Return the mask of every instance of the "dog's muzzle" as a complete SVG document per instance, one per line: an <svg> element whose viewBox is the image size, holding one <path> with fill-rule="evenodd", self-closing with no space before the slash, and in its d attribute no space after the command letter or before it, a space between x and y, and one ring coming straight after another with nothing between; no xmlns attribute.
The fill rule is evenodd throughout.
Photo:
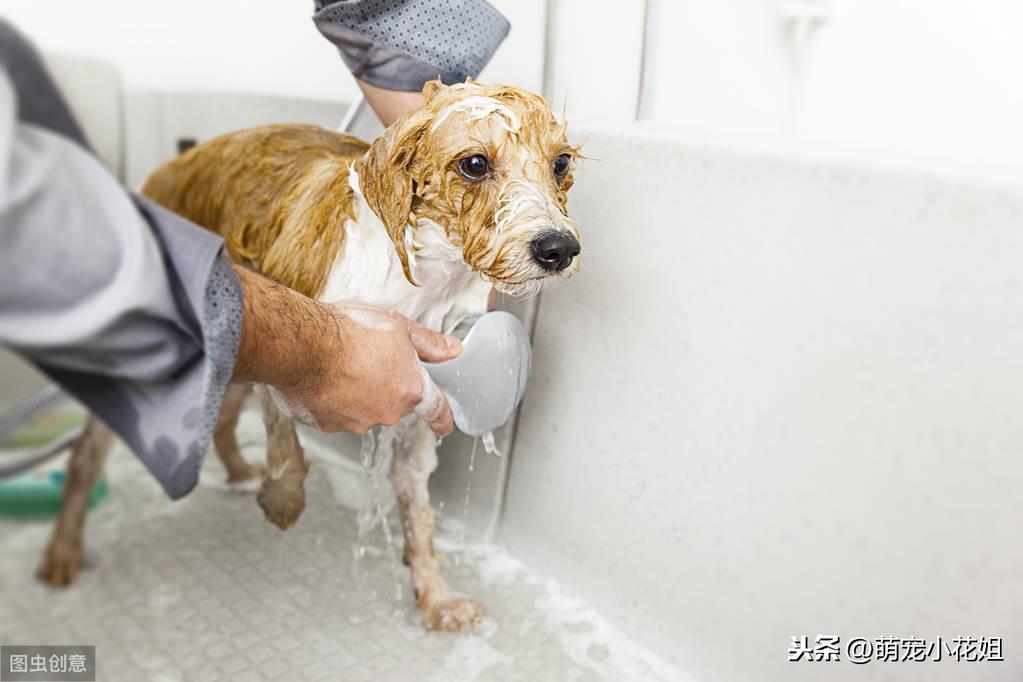
<svg viewBox="0 0 1023 682"><path fill-rule="evenodd" d="M543 269L549 271L561 271L570 266L574 258L580 254L581 248L577 239L570 233L563 231L545 231L536 236L531 243L531 250L535 261Z"/></svg>

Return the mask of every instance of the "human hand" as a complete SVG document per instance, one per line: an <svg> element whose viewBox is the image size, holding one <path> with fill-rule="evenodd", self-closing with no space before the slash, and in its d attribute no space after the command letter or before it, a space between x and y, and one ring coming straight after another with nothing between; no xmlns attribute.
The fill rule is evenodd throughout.
<svg viewBox="0 0 1023 682"><path fill-rule="evenodd" d="M458 339L435 332L391 310L357 302L319 303L237 267L246 296L241 347L234 380L256 381L270 385L276 402L291 418L324 431L347 431L362 435L378 424L391 425L413 411L426 421L439 438L453 430L453 417L443 392L435 385L420 361L437 362L456 358L463 349Z"/></svg>
<svg viewBox="0 0 1023 682"><path fill-rule="evenodd" d="M346 320L338 361L326 363L324 375L299 394L291 393L292 398L312 413L318 427L324 431L341 430L362 434L378 424L391 425L413 411L426 421L439 438L453 430L452 414L444 394L434 383L420 361L437 362L456 358L463 350L458 339L435 332L389 309L357 302L346 301L332 304L332 308ZM346 405L343 413L335 415L340 404Z"/></svg>

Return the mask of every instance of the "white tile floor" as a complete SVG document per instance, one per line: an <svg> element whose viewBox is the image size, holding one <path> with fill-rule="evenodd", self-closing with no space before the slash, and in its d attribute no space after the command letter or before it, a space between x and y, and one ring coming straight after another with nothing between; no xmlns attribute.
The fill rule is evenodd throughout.
<svg viewBox="0 0 1023 682"><path fill-rule="evenodd" d="M307 510L295 527L284 534L265 522L252 496L226 491L216 483L224 476L214 457L208 458L202 486L181 502L170 503L128 452L117 450L108 469L111 497L90 515L87 531L87 565L73 589L55 592L35 582L33 572L49 531L49 523L0 522L0 644L96 644L100 681L295 680L472 682L490 680L603 680L648 682L685 679L675 670L622 635L585 604L552 581L542 580L501 549L440 540L447 578L458 589L485 603L489 617L472 634L428 634L417 625L403 566L400 601L379 527L368 539L367 551L358 560L355 512L336 502L337 470L328 478L322 456L316 459L307 484Z"/></svg>

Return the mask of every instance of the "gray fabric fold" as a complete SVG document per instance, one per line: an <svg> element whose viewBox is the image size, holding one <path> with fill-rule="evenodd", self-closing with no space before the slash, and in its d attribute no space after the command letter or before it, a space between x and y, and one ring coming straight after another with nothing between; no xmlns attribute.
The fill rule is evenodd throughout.
<svg viewBox="0 0 1023 682"><path fill-rule="evenodd" d="M343 0L335 2L318 2L314 22L323 35L338 47L343 60L355 76L373 85L393 90L418 91L426 81L440 77L445 84L457 83L479 75L510 30L508 21L485 0Z"/></svg>
<svg viewBox="0 0 1023 682"><path fill-rule="evenodd" d="M50 75L45 68L40 57L30 42L11 25L0 18L0 63L6 70L16 92L32 93L32 97L18 97L18 120L34 124L62 135L89 149L85 135L66 103L59 93Z"/></svg>
<svg viewBox="0 0 1023 682"><path fill-rule="evenodd" d="M33 109L18 102L40 96L60 100L56 93L43 94L35 81L17 92L0 61L0 271L5 274L0 290L0 342L29 358L104 421L128 444L173 499L184 495L194 487L233 368L241 330L242 295L236 276L221 255L222 239L139 197L131 197L92 155L66 137L19 118L19 112Z"/></svg>

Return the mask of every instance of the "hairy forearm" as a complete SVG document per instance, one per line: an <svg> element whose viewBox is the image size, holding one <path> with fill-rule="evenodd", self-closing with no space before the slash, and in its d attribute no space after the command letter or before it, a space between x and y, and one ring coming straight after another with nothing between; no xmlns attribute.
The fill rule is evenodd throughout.
<svg viewBox="0 0 1023 682"><path fill-rule="evenodd" d="M279 387L292 387L307 390L315 389L314 382L324 373L319 365L328 354L321 351L321 345L329 341L335 350L339 345L343 347L347 333L345 320L324 305L238 265L232 265L239 279L244 295L242 331L238 354L232 378L236 382L256 382Z"/></svg>
<svg viewBox="0 0 1023 682"><path fill-rule="evenodd" d="M453 429L451 414L443 395L432 383L419 361L441 362L457 356L462 350L458 340L427 329L393 311L353 301L319 303L244 268L232 265L241 285L243 297L242 331L232 381L266 384L276 389L273 400L290 416L325 431L349 431L362 434L377 424L391 425L415 409L440 437ZM429 405L426 396L433 397Z"/></svg>

